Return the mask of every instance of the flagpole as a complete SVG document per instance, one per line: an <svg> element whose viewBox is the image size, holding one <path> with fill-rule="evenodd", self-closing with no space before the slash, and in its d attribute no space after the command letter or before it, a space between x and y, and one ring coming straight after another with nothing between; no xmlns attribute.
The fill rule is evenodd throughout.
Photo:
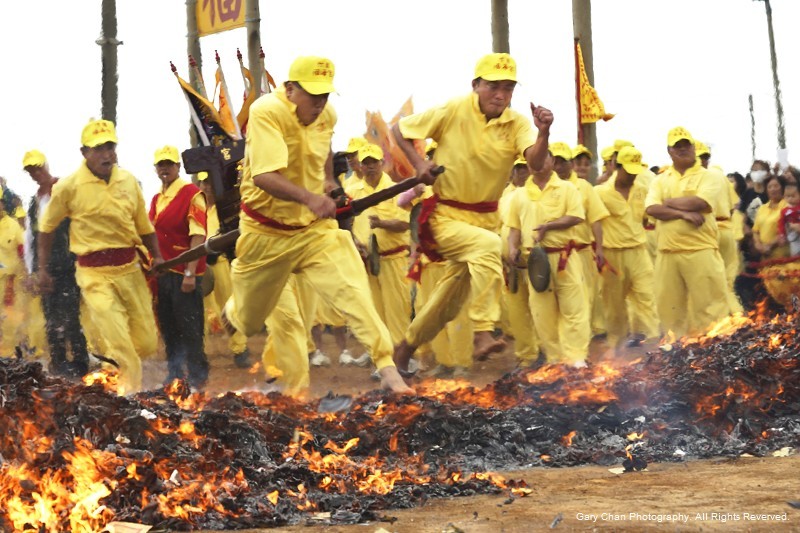
<svg viewBox="0 0 800 533"><path fill-rule="evenodd" d="M215 57L218 69L220 75L221 95L223 94L227 102L228 111L235 128L236 138L238 140L242 139L241 130L236 116L233 111L232 104L227 86L221 66L221 61L218 53L215 49Z"/></svg>
<svg viewBox="0 0 800 533"><path fill-rule="evenodd" d="M261 78L256 78L259 79L259 89L262 94L267 94L272 92L271 86L269 82L269 78L270 78L265 66L265 55L263 50L260 46L259 51L259 60L261 72Z"/></svg>
<svg viewBox="0 0 800 533"><path fill-rule="evenodd" d="M193 74L194 79L196 80L194 88L203 98L208 99L207 92L205 86L204 81L200 67L196 61L193 55L190 54L188 60L189 58L190 74L190 80Z"/></svg>
<svg viewBox="0 0 800 533"><path fill-rule="evenodd" d="M578 50L579 38L575 38L573 47L575 68L575 93L577 113L577 140L578 144L584 144L584 135L581 118L581 108L582 110L581 101L580 78L580 68Z"/></svg>
<svg viewBox="0 0 800 533"><path fill-rule="evenodd" d="M573 29L574 37L582 42L583 59L584 65L590 85L594 87L593 54L591 16L591 0L572 0L573 16ZM593 184L598 176L597 159L598 154L597 143L597 129L595 123L581 124L581 130L583 134L584 144L595 157L589 175L589 179Z"/></svg>
<svg viewBox="0 0 800 533"><path fill-rule="evenodd" d="M243 57L239 48L236 49L237 57L240 67L240 73L242 77L243 83L243 87L245 88L246 96L252 88L248 86L248 80L244 74L244 70Z"/></svg>
<svg viewBox="0 0 800 533"><path fill-rule="evenodd" d="M204 146L210 146L211 144L199 118L188 96L181 86L181 91L184 95L190 110L190 114L198 136L199 136L201 141ZM177 80L179 78L176 66L170 61L170 67Z"/></svg>

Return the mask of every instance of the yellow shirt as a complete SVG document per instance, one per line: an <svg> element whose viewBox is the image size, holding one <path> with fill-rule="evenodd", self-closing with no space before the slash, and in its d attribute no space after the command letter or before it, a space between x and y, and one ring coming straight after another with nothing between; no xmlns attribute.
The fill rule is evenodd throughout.
<svg viewBox="0 0 800 533"><path fill-rule="evenodd" d="M632 185L627 199L616 189L614 182L602 184L594 189L609 212L610 216L602 220L604 248L615 249L632 248L644 244L647 238L643 224L645 217L645 201L648 190L646 185L639 182L638 175Z"/></svg>
<svg viewBox="0 0 800 533"><path fill-rule="evenodd" d="M507 222L510 205L510 202L514 195L514 192L520 188L512 183L510 181L503 191L498 204L498 214L499 212L501 226L506 226Z"/></svg>
<svg viewBox="0 0 800 533"><path fill-rule="evenodd" d="M198 235L206 236L206 229L202 222L197 219L195 215L198 212L206 212L206 206L205 196L199 190L192 199L191 206L188 214L189 232L189 236ZM166 190L162 189L161 193L157 195L155 213L157 218L160 213L172 202L177 194L187 183L184 179L177 178L168 186Z"/></svg>
<svg viewBox="0 0 800 533"><path fill-rule="evenodd" d="M433 186L434 193L442 198L468 203L498 201L517 157L536 142L536 136L531 127L530 120L521 114L508 108L504 110L500 117L488 120L480 110L476 92L452 99L443 105L418 114L411 115L400 120L399 127L404 137L411 139L432 139L438 143L435 158L436 163L445 167L445 173L440 175ZM436 216L443 216L495 231L499 224L499 213L475 213L439 204Z"/></svg>
<svg viewBox="0 0 800 533"><path fill-rule="evenodd" d="M657 249L663 252L677 252L696 251L706 249L718 249L717 228L714 209L718 207L718 198L722 193L721 183L716 174L705 169L698 162L681 176L673 167L669 167L652 183L645 202L645 207L662 204L664 200L674 198L697 196L709 204L713 210L703 214L705 221L698 229L692 223L679 219L665 221L657 220Z"/></svg>
<svg viewBox="0 0 800 533"><path fill-rule="evenodd" d="M391 198L364 211L355 218L353 225L353 233L358 241L367 245L372 234L376 236L379 251L381 252L408 245L410 237L409 231L399 232L394 232L381 228L370 229L369 224L369 216L374 215L383 220L400 220L408 222L410 213L397 205L396 198ZM350 197L355 200L363 198L395 184L388 174L383 173L375 187L371 187L364 178L352 187Z"/></svg>
<svg viewBox="0 0 800 533"><path fill-rule="evenodd" d="M14 217L3 213L0 217L0 265L0 278L13 275L21 274L23 271L23 264L19 254L19 248L23 243L23 229Z"/></svg>
<svg viewBox="0 0 800 533"><path fill-rule="evenodd" d="M718 228L723 229L733 229L731 218L735 206L738 202L739 198L732 183L728 179L717 167L710 167L708 170L716 176L720 180L721 194L717 196L718 201L714 209Z"/></svg>
<svg viewBox="0 0 800 533"><path fill-rule="evenodd" d="M219 218L217 212L217 208L216 204L207 207L207 235L210 237L216 235L220 230L220 225Z"/></svg>
<svg viewBox="0 0 800 533"><path fill-rule="evenodd" d="M509 206L508 227L520 230L522 239L522 247L526 249L534 246L534 229L542 225L567 215L584 219L584 214L580 192L568 181L562 180L553 172L543 190L539 188L531 178L527 181L525 187L518 188L514 193ZM563 230L551 230L546 232L543 240L540 244L545 247L559 248L567 245L572 240L576 238L576 226Z"/></svg>
<svg viewBox="0 0 800 533"><path fill-rule="evenodd" d="M771 207L769 202L766 203L759 207L754 221L753 232L758 234L760 241L764 244L770 244L776 241L778 234L778 224L781 210L787 206L785 200L781 200L776 207ZM780 258L789 256L788 246L778 246L771 251L767 258L768 259Z"/></svg>
<svg viewBox="0 0 800 533"><path fill-rule="evenodd" d="M568 180L580 191L585 217L584 221L575 227L576 233L575 242L581 244L588 244L595 241L594 235L592 229L592 224L602 220L609 216L609 213L605 206L598 196L594 188L589 182L578 177L574 170Z"/></svg>
<svg viewBox="0 0 800 533"><path fill-rule="evenodd" d="M39 222L40 231L49 233L54 232L64 218L70 217L70 251L78 255L114 248L125 248L142 245L141 235L151 234L155 231L148 217L141 189L133 175L117 166L113 170L108 183L94 175L83 162L75 173L57 182L53 187L51 198Z"/></svg>
<svg viewBox="0 0 800 533"><path fill-rule="evenodd" d="M240 190L242 201L261 214L286 225L303 226L311 224L317 217L304 205L274 197L256 186L252 177L269 172L280 172L287 180L316 194L324 193L325 165L330 154L331 140L337 117L331 105L327 105L319 117L309 126L302 125L296 115L296 105L287 99L284 87L272 93L261 97L251 106ZM242 212L241 217L242 232L273 233L282 231L263 225Z"/></svg>

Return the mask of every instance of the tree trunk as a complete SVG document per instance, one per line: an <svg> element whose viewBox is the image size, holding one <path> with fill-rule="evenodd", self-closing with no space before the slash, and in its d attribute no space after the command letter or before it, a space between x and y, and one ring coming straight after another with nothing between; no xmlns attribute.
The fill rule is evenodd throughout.
<svg viewBox="0 0 800 533"><path fill-rule="evenodd" d="M573 12L573 23L574 37L579 40L581 46L585 69L590 84L594 87L593 58L591 15L591 0L572 0ZM594 183L598 175L598 161L599 155L597 146L596 123L581 124L584 144L594 156L588 179Z"/></svg>
<svg viewBox="0 0 800 533"><path fill-rule="evenodd" d="M116 123L116 112L118 97L118 90L117 47L120 43L117 38L116 0L102 0L102 36L97 42L101 45L102 65L102 81L101 96L102 118Z"/></svg>
<svg viewBox="0 0 800 533"><path fill-rule="evenodd" d="M498 53L510 53L508 13L508 0L492 0L491 4L492 10L492 26L493 52Z"/></svg>
<svg viewBox="0 0 800 533"><path fill-rule="evenodd" d="M246 12L245 17L247 37L248 53L248 67L255 83L251 90L259 91L261 86L261 81L264 74L261 64L260 57L261 46L260 33L260 21L259 0L246 0Z"/></svg>

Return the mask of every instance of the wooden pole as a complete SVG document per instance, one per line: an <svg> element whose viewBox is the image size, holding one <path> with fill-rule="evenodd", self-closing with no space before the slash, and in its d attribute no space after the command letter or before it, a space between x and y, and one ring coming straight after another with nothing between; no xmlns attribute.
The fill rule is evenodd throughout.
<svg viewBox="0 0 800 533"><path fill-rule="evenodd" d="M593 56L591 13L591 0L572 0L573 12L573 22L574 38L580 41L586 73L590 84L594 87ZM581 124L584 144L594 155L589 175L589 181L594 183L598 175L598 159L599 155L597 145L596 124Z"/></svg>
<svg viewBox="0 0 800 533"><path fill-rule="evenodd" d="M493 42L492 47L494 53L510 53L508 13L508 0L491 0L492 18L492 38Z"/></svg>
<svg viewBox="0 0 800 533"><path fill-rule="evenodd" d="M96 42L101 48L102 66L101 113L103 119L116 123L117 119L116 111L118 96L118 63L117 48L122 42L117 40L116 0L102 0L101 12L102 16L102 35Z"/></svg>
<svg viewBox="0 0 800 533"><path fill-rule="evenodd" d="M750 117L751 125L751 161L754 161L756 157L756 151L755 128L755 118L754 113L753 94L748 94L749 108Z"/></svg>
<svg viewBox="0 0 800 533"><path fill-rule="evenodd" d="M763 0L765 4L768 28L768 32L772 71L775 99L777 116L778 142L779 149L785 150L786 148L784 115L782 103L781 91L777 69L777 60L772 20L772 12L770 0Z"/></svg>
<svg viewBox="0 0 800 533"><path fill-rule="evenodd" d="M246 25L248 52L248 66L254 81L255 86L252 90L259 90L264 73L264 70L259 55L261 49L260 30L260 21L259 0L246 0L246 17L245 19Z"/></svg>
<svg viewBox="0 0 800 533"><path fill-rule="evenodd" d="M202 58L199 35L197 27L196 10L197 0L186 0L187 17L187 56L193 57L199 69L202 67ZM201 144L193 123L190 121L189 133L191 147L199 147ZM189 72L189 82L192 87L197 87L199 82L195 69L190 67Z"/></svg>

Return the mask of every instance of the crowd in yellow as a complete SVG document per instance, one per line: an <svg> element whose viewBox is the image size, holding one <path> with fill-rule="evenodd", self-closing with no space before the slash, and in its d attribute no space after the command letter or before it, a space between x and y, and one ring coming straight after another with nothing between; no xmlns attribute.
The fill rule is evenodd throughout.
<svg viewBox="0 0 800 533"><path fill-rule="evenodd" d="M613 350L656 340L669 331L678 336L700 333L712 323L753 303L759 280L747 263L800 255L800 197L793 168L778 176L763 162L755 162L747 179L710 164L711 150L683 127L675 127L664 135L668 166L648 168L633 142L620 139L602 151L603 171L595 183L588 181L594 155L584 147L550 140L551 111L532 104L527 116L508 107L516 85L516 62L507 54L490 54L477 61L471 91L440 106L401 119L390 132L417 175L420 184L357 215L350 230L340 229L335 219L337 205L329 193L340 188L354 201L393 186L381 147L355 136L341 153L348 163L337 165L330 145L337 117L327 98L333 90L334 64L324 57L299 57L291 66L286 84L252 104L240 177L241 215L234 261L222 255L178 265L156 276L158 266L220 231L215 199L206 173L197 174L196 185L180 177L179 149L168 145L155 150L154 169L163 186L147 207L137 179L116 164L116 127L106 120L92 120L81 133L82 166L64 179L52 178L45 155L35 149L24 155L23 167L40 187L26 210L7 193L0 221L0 271L6 290L2 331L2 355L34 348L51 352L50 371L75 378L87 372L90 351L119 369L123 394L142 388L142 358L156 351L159 331L167 352L168 372L163 381L182 378L198 389L207 383L209 367L204 348L204 321L215 315L229 336L229 349L240 367L252 365L246 337L269 332L261 361L268 377L287 394L304 395L310 386L310 367L332 364L319 343L322 329L331 326L337 337L340 364L373 365L383 388L393 393L412 394L413 377L426 353L434 360L427 376L467 376L473 364L503 350L512 338L519 368L546 363L586 367L591 339L604 336ZM366 351L356 358L347 348L347 330ZM213 275L214 289L203 298L202 280ZM528 271L547 273L534 285Z"/></svg>

